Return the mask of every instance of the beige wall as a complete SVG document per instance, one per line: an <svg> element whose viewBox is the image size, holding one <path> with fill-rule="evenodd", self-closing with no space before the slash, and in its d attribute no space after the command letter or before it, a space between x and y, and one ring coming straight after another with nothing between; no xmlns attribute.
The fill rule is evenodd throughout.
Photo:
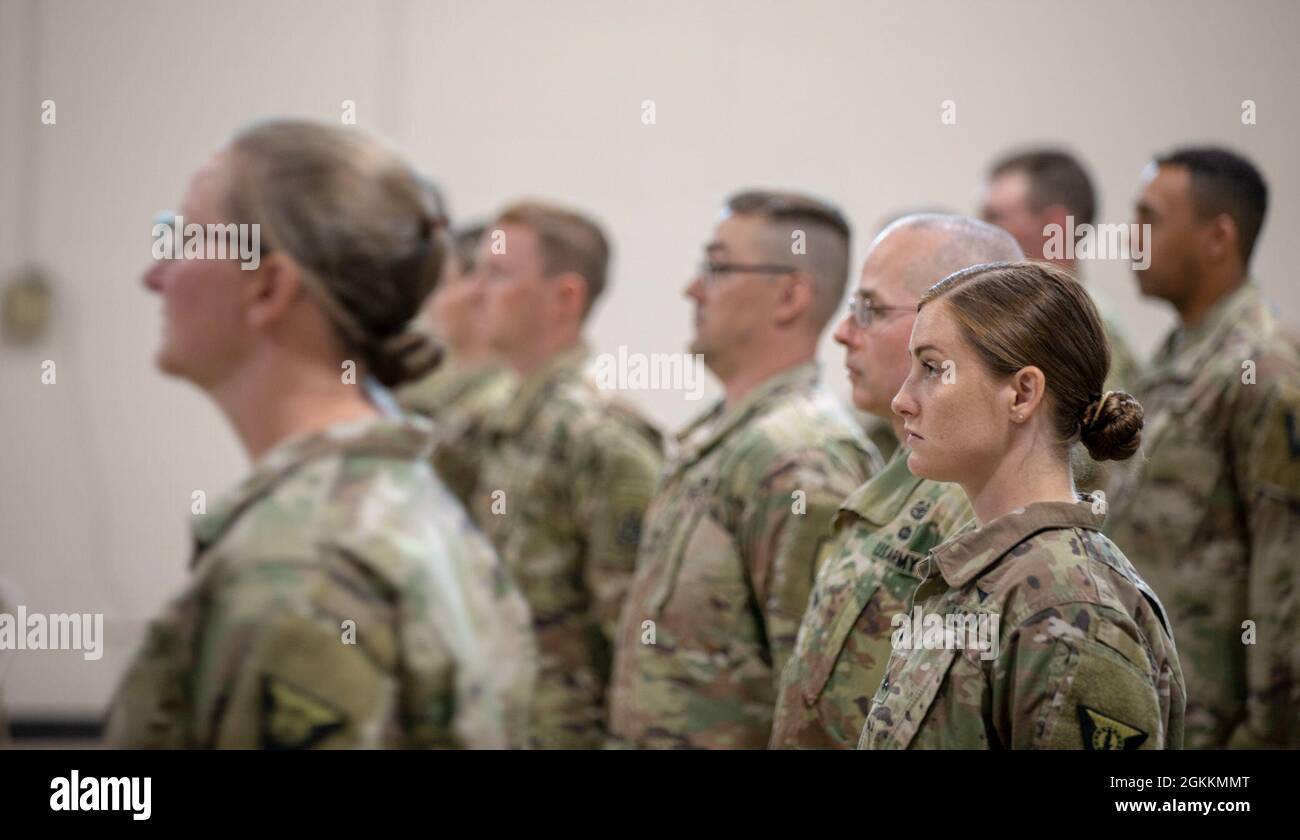
<svg viewBox="0 0 1300 840"><path fill-rule="evenodd" d="M1066 143L1087 158L1099 182L1102 221L1127 221L1137 174L1151 153L1188 140L1225 143L1252 155L1270 180L1274 200L1254 265L1260 281L1292 324L1300 320L1300 293L1286 261L1300 221L1295 34L1300 28L1296 3L1120 2L1085 3L653 2L95 2L0 0L0 283L29 260L48 267L58 283L57 315L49 339L33 349L4 348L0 357L0 580L33 612L104 611L109 642L104 660L84 663L78 653L11 656L3 687L11 714L93 713L103 705L146 616L183 583L190 493L199 488L214 496L239 478L246 465L231 435L210 405L190 387L163 379L151 366L160 306L140 289L154 213L177 204L189 173L236 128L256 117L291 114L338 120L341 100L355 100L360 126L389 136L446 187L458 216L478 215L521 193L559 198L598 213L616 240L615 282L591 329L598 350L679 351L689 339L690 310L681 293L724 194L744 185L782 185L817 191L843 203L860 233L855 264L878 221L897 210L936 205L970 211L983 166L1005 146L1041 140ZM1138 299L1124 263L1089 265L1086 276L1116 303L1139 348L1147 352L1172 322L1164 307ZM701 406L672 393L633 394L664 426L676 427ZM839 351L828 340L822 356L833 387L844 395ZM40 385L40 363L57 361L58 384ZM56 100L57 125L38 122L43 99ZM1243 99L1257 102L1258 125L1241 125ZM940 124L941 101L956 102L957 125ZM640 121L646 99L655 101L657 124Z"/></svg>

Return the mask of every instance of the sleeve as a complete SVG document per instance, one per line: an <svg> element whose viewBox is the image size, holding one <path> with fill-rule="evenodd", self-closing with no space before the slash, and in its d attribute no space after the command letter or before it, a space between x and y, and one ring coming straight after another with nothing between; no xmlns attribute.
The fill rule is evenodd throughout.
<svg viewBox="0 0 1300 840"><path fill-rule="evenodd" d="M628 430L606 430L584 441L590 449L575 485L575 502L580 526L587 539L587 556L583 571L584 581L592 597L592 609L605 637L611 644L615 643L619 615L634 573L644 517L653 495L662 466L662 455L649 443Z"/></svg>
<svg viewBox="0 0 1300 840"><path fill-rule="evenodd" d="M764 475L742 512L738 543L749 573L754 599L760 611L771 654L773 678L779 691L780 676L792 652L816 574L830 546L832 519L842 502L867 478L865 468L851 466L831 448L802 451L779 459Z"/></svg>
<svg viewBox="0 0 1300 840"><path fill-rule="evenodd" d="M1064 749L1107 750L1161 749L1170 746L1166 713L1143 645L1090 604L1071 604L1046 610L1029 618L1006 639L992 675L994 722L1003 743L1014 749Z"/></svg>
<svg viewBox="0 0 1300 840"><path fill-rule="evenodd" d="M1296 680L1300 672L1300 639L1296 622L1297 600L1296 547L1300 542L1300 386L1292 370L1283 379L1260 393L1257 406L1233 413L1232 441L1235 477L1244 512L1249 546L1247 609L1239 629L1245 661L1245 718L1228 737L1228 746L1248 748L1300 746L1300 700Z"/></svg>
<svg viewBox="0 0 1300 840"><path fill-rule="evenodd" d="M395 737L410 746L451 746L454 697L452 661L434 638L423 640L420 673L405 681L397 680L398 642L392 621L380 602L363 597L317 565L286 562L247 564L216 586L200 627L193 680L199 744L221 748L299 749L322 748L371 748L391 745ZM403 720L405 732L393 733L393 721Z"/></svg>

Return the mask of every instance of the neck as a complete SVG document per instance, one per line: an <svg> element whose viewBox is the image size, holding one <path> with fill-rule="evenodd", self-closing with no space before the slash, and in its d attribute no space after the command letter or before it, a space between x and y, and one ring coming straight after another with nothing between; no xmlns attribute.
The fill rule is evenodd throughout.
<svg viewBox="0 0 1300 840"><path fill-rule="evenodd" d="M1040 448L1026 449L1018 455L1014 448L1007 456L1001 459L991 474L976 482L962 482L980 527L1004 515L1035 502L1048 501L1076 501L1069 460Z"/></svg>
<svg viewBox="0 0 1300 840"><path fill-rule="evenodd" d="M488 347L468 346L454 349L448 348L446 363L464 370L472 370L488 366L494 361L494 356Z"/></svg>
<svg viewBox="0 0 1300 840"><path fill-rule="evenodd" d="M1246 282L1244 271L1226 270L1210 276L1195 285L1193 294L1177 306L1180 319L1184 327L1191 328L1201 323L1209 313L1221 300L1235 291Z"/></svg>
<svg viewBox="0 0 1300 840"><path fill-rule="evenodd" d="M250 459L255 462L274 446L291 437L322 430L336 423L376 416L380 413L367 398L360 384L342 384L341 369L303 363L298 364L267 362L258 370L248 371L208 390L228 418Z"/></svg>
<svg viewBox="0 0 1300 840"><path fill-rule="evenodd" d="M566 333L546 336L537 346L532 347L527 351L511 357L509 363L512 370L521 380L526 379L544 367L556 357L573 349L581 344L582 338L578 332Z"/></svg>
<svg viewBox="0 0 1300 840"><path fill-rule="evenodd" d="M726 408L731 408L747 395L767 381L772 378L811 361L815 358L815 344L804 346L784 345L774 342L769 352L763 356L751 359L747 367L730 375L723 380Z"/></svg>

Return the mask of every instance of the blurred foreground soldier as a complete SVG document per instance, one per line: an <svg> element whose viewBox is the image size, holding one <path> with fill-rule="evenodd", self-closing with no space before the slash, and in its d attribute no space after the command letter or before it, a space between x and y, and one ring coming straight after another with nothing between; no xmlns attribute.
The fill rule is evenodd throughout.
<svg viewBox="0 0 1300 840"><path fill-rule="evenodd" d="M793 654L783 673L770 746L853 749L857 744L870 702L880 683L890 654L894 615L907 612L909 598L921 580L914 569L926 554L974 515L960 486L916 478L907 467L908 450L900 447L883 470L842 502L834 518L834 539L828 558L819 571ZM902 418L892 413L890 403L905 381L911 363L908 344L921 294L945 276L975 264L1022 259L1022 252L1008 232L962 216L925 214L905 217L884 230L871 246L850 311L837 328L834 339L846 348L846 362L855 406L887 422L891 417L895 437L902 438Z"/></svg>
<svg viewBox="0 0 1300 840"><path fill-rule="evenodd" d="M500 747L522 743L535 656L526 606L489 547L426 463L432 443L427 421L382 417L361 385L370 375L389 387L419 375L437 360L429 338L406 330L442 266L441 239L409 169L388 150L353 130L286 120L247 128L193 177L182 210L189 223L257 225L261 236L255 268L232 259L160 259L144 280L164 303L165 333L156 359L162 371L197 384L221 407L256 467L243 484L194 517L193 581L148 630L144 644L118 689L106 728L110 744L131 747Z"/></svg>
<svg viewBox="0 0 1300 840"><path fill-rule="evenodd" d="M1248 280L1249 262L1265 216L1268 189L1253 164L1222 149L1184 149L1156 160L1146 173L1137 207L1137 222L1150 226L1150 267L1135 274L1143 294L1166 300L1177 310L1180 324L1158 349L1137 393L1148 415L1143 459L1113 481L1107 533L1120 544L1170 608L1188 683L1188 747L1300 746L1300 626L1300 563L1300 363L1294 338L1275 319L1257 287Z"/></svg>
<svg viewBox="0 0 1300 840"><path fill-rule="evenodd" d="M455 232L443 277L425 305L425 314L435 336L443 343L447 354L440 365L426 377L404 388L397 394L403 407L432 419L438 429L433 463L440 477L463 503L468 504L480 471L485 421L504 407L511 392L511 376L492 358L483 327L483 299L477 287L476 252L484 229L481 225Z"/></svg>
<svg viewBox="0 0 1300 840"><path fill-rule="evenodd" d="M1047 261L1070 272L1083 283L1081 267L1073 256L1045 254L1045 247L1050 238L1045 231L1049 225L1058 225L1063 232L1095 224L1096 198L1091 179L1080 162L1064 151L1046 149L1028 151L1006 157L993 166L984 191L982 213L984 220L1008 231L1017 241L1027 258ZM1098 306L1111 351L1112 363L1105 387L1114 390L1131 388L1139 373L1139 366L1125 334L1104 298L1085 283Z"/></svg>
<svg viewBox="0 0 1300 840"><path fill-rule="evenodd" d="M849 412L821 385L814 357L819 337L841 300L847 278L850 232L838 210L815 199L789 193L747 192L732 197L707 249L707 261L685 292L697 304L692 348L724 385L725 399L679 434L680 453L666 471L649 514L634 585L621 621L610 723L617 746L759 748L768 744L778 675L791 652L818 562L826 550L831 515L845 497L881 466L879 455Z"/></svg>
<svg viewBox="0 0 1300 840"><path fill-rule="evenodd" d="M607 397L584 377L589 352L582 338L582 327L605 285L610 250L600 228L583 216L552 206L528 202L509 207L491 223L480 247L486 330L493 348L518 377L520 383L508 404L491 418L486 431L487 450L471 510L497 547L532 608L542 656L532 718L532 745L542 748L595 748L605 741L605 701L614 628L635 564L644 513L661 466L660 436L647 422Z"/></svg>
<svg viewBox="0 0 1300 840"><path fill-rule="evenodd" d="M1164 609L1117 546L1099 532L1105 513L1099 497L1075 492L1068 449L1079 439L1097 461L1130 458L1141 441L1143 412L1128 393L1102 390L1109 362L1106 338L1093 302L1072 275L1039 261L984 264L952 274L923 294L910 341L912 367L892 406L902 417L910 471L922 479L960 483L976 517L928 553L917 569L921 580L894 626L891 659L868 712L859 746L876 749L938 748L971 749L1047 748L1105 750L1178 748L1182 744L1185 695L1178 657Z"/></svg>

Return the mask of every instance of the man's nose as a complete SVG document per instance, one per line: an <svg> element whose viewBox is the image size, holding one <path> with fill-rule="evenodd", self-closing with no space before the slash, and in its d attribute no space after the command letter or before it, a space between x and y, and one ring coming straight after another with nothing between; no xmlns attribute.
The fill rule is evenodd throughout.
<svg viewBox="0 0 1300 840"><path fill-rule="evenodd" d="M841 345L850 350L855 349L856 329L855 331L852 315L845 315L838 324L833 334L833 339Z"/></svg>

